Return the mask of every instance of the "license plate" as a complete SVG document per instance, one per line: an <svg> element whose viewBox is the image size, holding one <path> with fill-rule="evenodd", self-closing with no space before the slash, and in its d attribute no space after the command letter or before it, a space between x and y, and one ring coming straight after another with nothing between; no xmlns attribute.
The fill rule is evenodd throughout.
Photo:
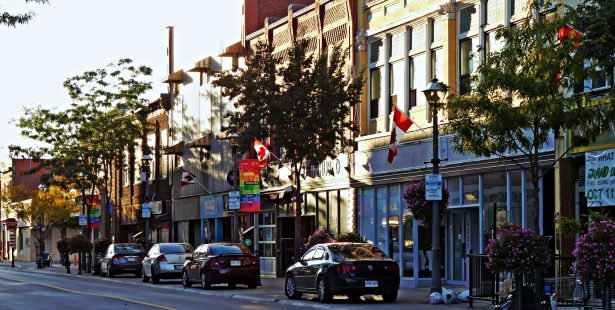
<svg viewBox="0 0 615 310"><path fill-rule="evenodd" d="M127 261L132 262L136 261L136 258L132 257L127 257Z"/></svg>
<svg viewBox="0 0 615 310"><path fill-rule="evenodd" d="M237 260L231 260L230 263L231 266L241 266L241 261Z"/></svg>
<svg viewBox="0 0 615 310"><path fill-rule="evenodd" d="M175 265L174 268L176 270L182 270L182 265Z"/></svg>
<svg viewBox="0 0 615 310"><path fill-rule="evenodd" d="M378 281L365 281L365 287L378 287Z"/></svg>

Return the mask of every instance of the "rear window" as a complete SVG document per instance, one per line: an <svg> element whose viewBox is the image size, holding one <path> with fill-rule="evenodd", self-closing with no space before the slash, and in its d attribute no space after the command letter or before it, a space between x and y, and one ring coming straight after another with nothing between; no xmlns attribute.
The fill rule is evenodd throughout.
<svg viewBox="0 0 615 310"><path fill-rule="evenodd" d="M192 248L190 245L186 244L164 244L160 245L160 252L163 253L171 254L188 253L192 253Z"/></svg>
<svg viewBox="0 0 615 310"><path fill-rule="evenodd" d="M143 249L140 245L136 244L115 244L114 246L114 250L116 253L127 254L141 253L145 251Z"/></svg>
<svg viewBox="0 0 615 310"><path fill-rule="evenodd" d="M385 253L378 248L374 246L367 244L349 244L345 245L329 245L329 248L333 254L335 261L352 260L359 259L388 259Z"/></svg>
<svg viewBox="0 0 615 310"><path fill-rule="evenodd" d="M229 255L237 254L241 255L246 254L251 254L250 250L246 247L242 245L234 245L231 244L227 245L210 245L209 248L209 254L212 255Z"/></svg>

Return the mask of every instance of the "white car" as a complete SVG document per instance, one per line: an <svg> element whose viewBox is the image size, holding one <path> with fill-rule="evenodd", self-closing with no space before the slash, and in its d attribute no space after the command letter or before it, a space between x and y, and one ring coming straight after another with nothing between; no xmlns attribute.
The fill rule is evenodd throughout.
<svg viewBox="0 0 615 310"><path fill-rule="evenodd" d="M158 284L160 279L180 279L182 276L182 269L187 257L192 257L193 248L190 244L184 243L159 243L154 245L153 245L148 254L143 260L142 278L143 282L147 282L151 279L152 284Z"/></svg>

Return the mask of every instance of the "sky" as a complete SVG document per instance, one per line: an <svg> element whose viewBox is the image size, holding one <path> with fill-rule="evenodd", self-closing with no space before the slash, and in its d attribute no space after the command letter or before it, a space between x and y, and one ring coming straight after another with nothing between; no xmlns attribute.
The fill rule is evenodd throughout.
<svg viewBox="0 0 615 310"><path fill-rule="evenodd" d="M192 68L196 62L208 56L218 57L222 48L241 40L241 0L51 0L48 5L26 4L24 0L0 0L0 12L21 13L33 10L37 15L29 24L21 25L16 28L0 26L0 161L9 160L8 146L12 144L26 146L32 146L37 144L21 136L14 120L24 115L24 107L66 108L71 102L62 84L67 78L114 63L123 58L131 58L136 65L146 65L153 69L152 81L154 90L147 95L153 100L162 92L166 92L166 84L160 83L167 74L168 26L174 26L175 48L175 70Z"/></svg>

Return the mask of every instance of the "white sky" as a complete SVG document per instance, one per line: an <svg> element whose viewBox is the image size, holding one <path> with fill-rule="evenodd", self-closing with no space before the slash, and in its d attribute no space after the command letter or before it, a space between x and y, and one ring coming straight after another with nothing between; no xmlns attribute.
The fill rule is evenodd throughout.
<svg viewBox="0 0 615 310"><path fill-rule="evenodd" d="M23 115L23 107L39 106L64 108L71 102L62 84L66 78L91 70L101 68L122 58L131 58L136 65L145 65L154 69L152 78L154 90L149 97L155 99L157 94L166 90L166 84L160 83L167 73L167 54L168 36L167 25L175 26L175 70L192 68L197 61L208 56L217 56L224 47L240 40L241 16L241 0L51 0L49 5L25 4L23 0L0 0L0 12L20 13L32 10L37 15L30 23L16 28L0 26L0 161L8 160L8 145L13 144L31 146L33 142L21 137L13 120Z"/></svg>

